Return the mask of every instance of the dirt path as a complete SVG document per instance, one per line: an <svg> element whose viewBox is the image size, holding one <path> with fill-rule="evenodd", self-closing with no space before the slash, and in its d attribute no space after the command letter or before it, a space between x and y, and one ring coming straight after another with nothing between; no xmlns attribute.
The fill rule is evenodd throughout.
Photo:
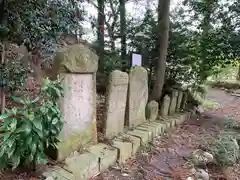
<svg viewBox="0 0 240 180"><path fill-rule="evenodd" d="M240 98L228 94L223 91L214 89L210 89L207 94L207 98L218 103L220 105L215 109L208 109L200 116L194 117L176 129L162 137L157 138L151 145L150 149L144 149L133 159L131 159L122 167L117 166L112 168L108 171L95 178L94 180L160 180L166 180L170 179L181 180L186 180L193 172L187 160L193 151L200 148L209 138L216 137L219 133L222 127L223 121L227 119L225 118L240 119ZM210 179L216 180L221 179L226 179L226 178L219 169L209 167L209 171ZM235 166L229 169L229 173L233 176L229 180L240 180L240 174L237 173L240 169L240 166L236 164Z"/></svg>

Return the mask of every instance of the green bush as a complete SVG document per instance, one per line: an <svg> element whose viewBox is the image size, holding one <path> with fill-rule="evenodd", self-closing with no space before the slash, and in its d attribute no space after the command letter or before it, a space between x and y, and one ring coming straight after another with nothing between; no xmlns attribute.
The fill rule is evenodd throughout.
<svg viewBox="0 0 240 180"><path fill-rule="evenodd" d="M222 166L226 166L233 165L240 157L240 153L239 146L236 139L232 136L228 135L221 135L217 140L215 146L213 150L213 152L215 156L217 163Z"/></svg>
<svg viewBox="0 0 240 180"><path fill-rule="evenodd" d="M109 75L112 71L117 69L120 70L122 69L122 65L121 63L122 61L120 57L116 55L108 55L107 57L106 55L103 63L103 70L105 74Z"/></svg>
<svg viewBox="0 0 240 180"><path fill-rule="evenodd" d="M225 128L233 129L238 130L240 130L240 122L236 120L232 119L227 119L224 124Z"/></svg>
<svg viewBox="0 0 240 180"><path fill-rule="evenodd" d="M9 92L17 90L21 90L24 86L24 83L27 77L28 72L27 68L26 68L22 66L20 61L8 60L7 59L7 63L1 65L0 68L0 85L6 90Z"/></svg>
<svg viewBox="0 0 240 180"><path fill-rule="evenodd" d="M50 146L55 147L59 141L58 136L63 126L63 119L60 112L60 108L58 102L61 97L63 97L63 89L59 80L55 81L50 81L49 79L45 79L44 84L41 91L35 99L28 96L22 97L24 98L13 97L13 100L22 106L18 108L6 109L6 113L1 115L0 118L4 121L0 128L0 148L1 146L0 155L0 168L7 168L11 167L14 169L18 167L26 167L35 169L37 163L42 164L47 163L47 159L43 151Z"/></svg>

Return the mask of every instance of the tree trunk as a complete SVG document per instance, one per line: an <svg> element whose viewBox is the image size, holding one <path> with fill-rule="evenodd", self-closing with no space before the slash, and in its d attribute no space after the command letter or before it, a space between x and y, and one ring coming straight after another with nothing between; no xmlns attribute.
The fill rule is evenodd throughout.
<svg viewBox="0 0 240 180"><path fill-rule="evenodd" d="M104 26L105 22L104 7L104 0L98 0L98 28L97 32L98 40L98 48L99 52L98 50L99 56L99 67L102 68L103 68L104 54Z"/></svg>
<svg viewBox="0 0 240 180"><path fill-rule="evenodd" d="M5 81L4 83L2 78L0 81L1 81L0 84L1 84L0 87L0 114L3 114L5 111L5 107L6 99L4 89L5 85L6 87ZM1 54L1 63L0 61L2 68L6 68L4 67L5 65L5 45L3 42L1 49L2 47Z"/></svg>
<svg viewBox="0 0 240 180"><path fill-rule="evenodd" d="M0 102L1 100L0 105L1 105L0 110L0 114L3 114L5 111L5 105L6 101L5 94L3 88L1 88L0 91Z"/></svg>
<svg viewBox="0 0 240 180"><path fill-rule="evenodd" d="M125 0L119 0L120 6L120 28L121 44L121 55L122 65L123 71L126 67L126 13Z"/></svg>
<svg viewBox="0 0 240 180"><path fill-rule="evenodd" d="M237 78L236 78L239 82L240 80L240 64L238 65L238 69Z"/></svg>
<svg viewBox="0 0 240 180"><path fill-rule="evenodd" d="M159 58L157 62L156 73L156 80L151 96L151 100L159 101L161 97L165 78L166 62L168 45L169 31L169 22L170 4L170 0L159 0L158 9L158 18L159 38L159 46L160 44L159 51Z"/></svg>

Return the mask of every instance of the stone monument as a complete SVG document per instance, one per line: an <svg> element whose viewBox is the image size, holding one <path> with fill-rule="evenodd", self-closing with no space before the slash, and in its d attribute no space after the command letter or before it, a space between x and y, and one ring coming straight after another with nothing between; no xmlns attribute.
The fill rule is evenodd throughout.
<svg viewBox="0 0 240 180"><path fill-rule="evenodd" d="M109 78L109 82L107 90L106 105L106 112L105 119L106 117L105 126L105 133L106 137L111 138L118 134L122 132L124 132L124 124L126 105L127 100L128 82L128 74L124 72L118 71L120 70L115 70L110 74Z"/></svg>
<svg viewBox="0 0 240 180"><path fill-rule="evenodd" d="M96 115L96 74L98 67L98 56L90 48L85 45L81 44L74 44L62 48L57 51L56 55L54 60L53 69L56 73L54 74L59 74L63 77L64 93L64 97L61 102L61 108L63 117L65 121L63 129L60 135L61 143L59 144L58 155L58 159L62 160L70 155L72 152L77 151L84 145L88 143L97 143Z"/></svg>
<svg viewBox="0 0 240 180"><path fill-rule="evenodd" d="M129 83L128 96L126 116L126 124L130 127L135 127L140 124L146 122L146 118L145 111L148 98L148 76L147 72L145 68L138 66L136 66L131 69L129 76Z"/></svg>

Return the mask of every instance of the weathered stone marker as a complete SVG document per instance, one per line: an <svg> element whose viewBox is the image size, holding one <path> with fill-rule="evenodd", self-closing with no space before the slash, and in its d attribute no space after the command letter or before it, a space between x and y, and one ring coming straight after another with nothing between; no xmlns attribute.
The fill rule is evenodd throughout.
<svg viewBox="0 0 240 180"><path fill-rule="evenodd" d="M183 97L183 92L181 91L179 91L177 100L177 104L176 111L180 111L181 110L181 106Z"/></svg>
<svg viewBox="0 0 240 180"><path fill-rule="evenodd" d="M105 127L105 133L106 137L111 138L118 134L122 132L124 132L124 124L126 105L127 101L128 81L128 74L124 72L118 71L120 70L115 70L110 74L109 78L109 82L107 90L106 104Z"/></svg>
<svg viewBox="0 0 240 180"><path fill-rule="evenodd" d="M177 101L178 95L178 91L174 90L173 89L171 97L170 100L171 98L169 110L169 115L171 115L175 113L176 111Z"/></svg>
<svg viewBox="0 0 240 180"><path fill-rule="evenodd" d="M137 66L131 69L129 76L129 82L128 99L126 113L126 124L130 127L134 127L145 122L146 120L145 111L148 98L148 76L147 71L143 67Z"/></svg>
<svg viewBox="0 0 240 180"><path fill-rule="evenodd" d="M188 93L185 91L184 90L183 94L181 106L182 109L186 109L186 106L188 98Z"/></svg>
<svg viewBox="0 0 240 180"><path fill-rule="evenodd" d="M160 110L160 115L163 117L167 117L169 113L170 101L170 97L167 95L166 95L163 100L163 103Z"/></svg>
<svg viewBox="0 0 240 180"><path fill-rule="evenodd" d="M95 76L98 66L98 56L92 51L87 47L81 44L75 44L60 49L56 54L54 61L53 69L62 75L64 79L64 97L61 103L62 113L65 121L63 129L60 135L60 139L63 141L59 145L58 155L58 159L62 160L68 156L73 152L78 150L84 145L88 143L97 141L96 120L96 80Z"/></svg>
<svg viewBox="0 0 240 180"><path fill-rule="evenodd" d="M151 121L155 121L157 118L158 114L159 106L158 102L154 101L150 101L147 105L146 110L146 114L147 120Z"/></svg>

